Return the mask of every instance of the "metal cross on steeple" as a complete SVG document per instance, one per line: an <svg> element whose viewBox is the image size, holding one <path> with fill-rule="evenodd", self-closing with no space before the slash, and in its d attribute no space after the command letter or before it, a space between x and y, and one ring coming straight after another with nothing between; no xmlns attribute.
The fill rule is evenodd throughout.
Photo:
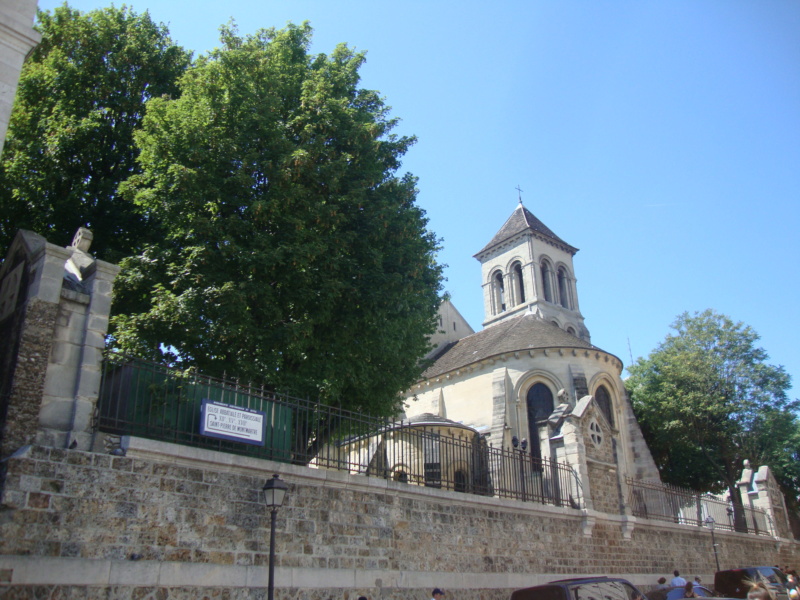
<svg viewBox="0 0 800 600"><path fill-rule="evenodd" d="M515 188L518 192L519 196L519 203L522 204L521 194L523 190L522 191L519 185Z"/></svg>

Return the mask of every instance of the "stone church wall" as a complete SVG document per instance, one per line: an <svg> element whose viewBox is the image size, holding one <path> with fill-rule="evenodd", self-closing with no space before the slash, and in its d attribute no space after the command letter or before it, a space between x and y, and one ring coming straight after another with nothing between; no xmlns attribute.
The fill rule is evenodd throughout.
<svg viewBox="0 0 800 600"><path fill-rule="evenodd" d="M26 598L264 598L269 545L269 516L258 496L264 481L277 471L290 487L277 519L276 600L299 600L368 597L372 600L428 599L432 587L441 587L460 600L502 600L517 588L578 575L621 575L646 588L674 569L709 580L716 568L707 530L585 511L462 494L361 476L288 465L133 438L126 457L29 445L6 461L7 473L0 512L0 597ZM753 564L800 564L800 551L794 542L727 532L716 532L721 568Z"/></svg>
<svg viewBox="0 0 800 600"><path fill-rule="evenodd" d="M620 514L622 505L619 495L619 482L616 470L610 465L594 463L589 461L587 466L592 492L593 506L595 510L605 513L614 514Z"/></svg>

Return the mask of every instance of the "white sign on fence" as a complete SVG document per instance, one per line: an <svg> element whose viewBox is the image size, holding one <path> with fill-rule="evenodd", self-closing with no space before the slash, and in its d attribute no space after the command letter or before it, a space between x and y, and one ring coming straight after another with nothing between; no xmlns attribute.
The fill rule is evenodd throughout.
<svg viewBox="0 0 800 600"><path fill-rule="evenodd" d="M208 399L203 399L201 409L201 435L258 445L264 446L265 412L215 402Z"/></svg>

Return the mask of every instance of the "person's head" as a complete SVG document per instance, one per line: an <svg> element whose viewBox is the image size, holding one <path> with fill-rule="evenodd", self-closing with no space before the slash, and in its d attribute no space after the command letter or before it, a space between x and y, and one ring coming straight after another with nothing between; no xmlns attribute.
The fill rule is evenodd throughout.
<svg viewBox="0 0 800 600"><path fill-rule="evenodd" d="M368 599L364 596L359 596L358 600L366 600Z"/></svg>
<svg viewBox="0 0 800 600"><path fill-rule="evenodd" d="M701 584L701 578L699 576L695 576L694 580L697 584Z"/></svg>
<svg viewBox="0 0 800 600"><path fill-rule="evenodd" d="M675 577L679 577L680 575L679 571L677 569L673 571L673 573Z"/></svg>
<svg viewBox="0 0 800 600"><path fill-rule="evenodd" d="M687 597L694 597L694 587L692 583L693 582L687 582L684 587L684 596Z"/></svg>
<svg viewBox="0 0 800 600"><path fill-rule="evenodd" d="M766 583L762 581L750 583L750 588L747 595L747 600L775 600L773 592L769 588Z"/></svg>
<svg viewBox="0 0 800 600"><path fill-rule="evenodd" d="M441 600L443 599L445 595L443 591L439 588L435 588L432 593L432 598L435 600Z"/></svg>
<svg viewBox="0 0 800 600"><path fill-rule="evenodd" d="M660 584L662 585L666 583L666 578L662 576L657 580L658 584Z"/></svg>

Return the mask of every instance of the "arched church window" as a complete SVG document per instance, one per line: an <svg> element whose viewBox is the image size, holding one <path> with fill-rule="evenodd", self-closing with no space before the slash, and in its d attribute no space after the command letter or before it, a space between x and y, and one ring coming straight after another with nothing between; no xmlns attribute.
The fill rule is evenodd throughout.
<svg viewBox="0 0 800 600"><path fill-rule="evenodd" d="M576 335L575 329L570 326L569 328L568 326L566 331L572 335Z"/></svg>
<svg viewBox="0 0 800 600"><path fill-rule="evenodd" d="M530 449L531 457L541 459L541 449L539 445L539 431L538 424L548 418L554 409L554 401L553 394L549 387L541 382L535 384L528 390L526 399L529 429Z"/></svg>
<svg viewBox="0 0 800 600"><path fill-rule="evenodd" d="M559 267L557 274L559 296L559 300L562 307L570 309L571 305L569 295L569 281L565 267Z"/></svg>
<svg viewBox="0 0 800 600"><path fill-rule="evenodd" d="M512 267L512 271L514 275L515 304L520 304L525 302L525 297L523 275L521 263L517 262Z"/></svg>
<svg viewBox="0 0 800 600"><path fill-rule="evenodd" d="M594 396L597 404L611 426L614 426L613 407L611 397L607 389L604 385L600 385L595 392Z"/></svg>
<svg viewBox="0 0 800 600"><path fill-rule="evenodd" d="M527 391L527 402L528 420L530 424L534 424L548 418L554 409L554 399L553 394L549 387L542 383L536 383ZM539 439L538 435L534 438Z"/></svg>
<svg viewBox="0 0 800 600"><path fill-rule="evenodd" d="M540 268L542 280L544 296L545 301L549 302L553 302L553 294L551 276L551 270L548 262L544 260L541 264Z"/></svg>
<svg viewBox="0 0 800 600"><path fill-rule="evenodd" d="M502 273L498 271L494 274L492 282L493 283L493 287L495 303L495 314L505 311L506 307L505 293L503 277Z"/></svg>

